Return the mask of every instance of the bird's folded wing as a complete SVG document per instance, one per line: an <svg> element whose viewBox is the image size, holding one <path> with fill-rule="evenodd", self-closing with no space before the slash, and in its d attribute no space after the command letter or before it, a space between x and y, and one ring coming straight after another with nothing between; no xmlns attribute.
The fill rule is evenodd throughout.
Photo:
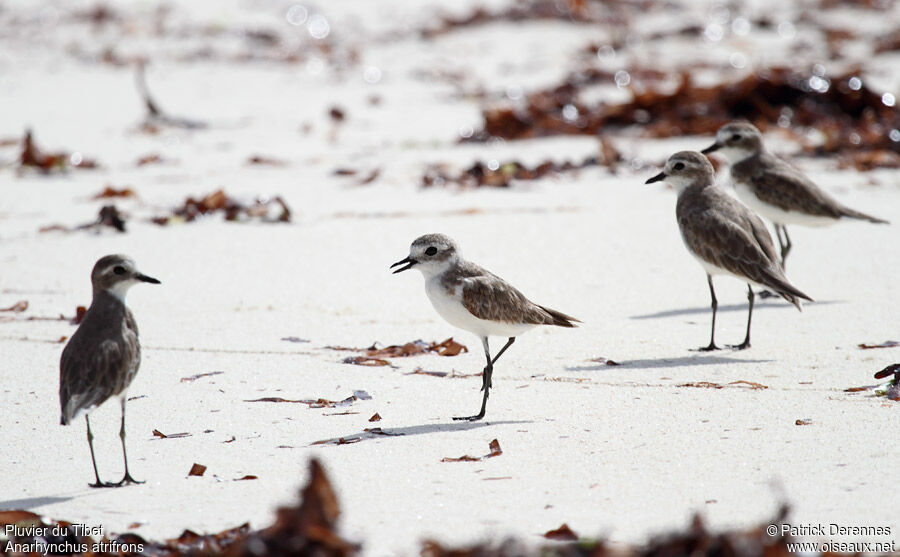
<svg viewBox="0 0 900 557"><path fill-rule="evenodd" d="M65 350L61 361L60 392L61 402L69 401L68 407L62 409L66 417L72 417L80 410L99 405L109 397L119 393L133 376L136 366L137 355L134 347L129 343L107 339L92 347L79 343L75 350Z"/></svg>
<svg viewBox="0 0 900 557"><path fill-rule="evenodd" d="M535 304L531 302L518 290L498 277L489 274L478 276L468 277L462 280L462 301L465 308L476 317L486 320L520 324L540 324L552 322L552 316Z"/></svg>
<svg viewBox="0 0 900 557"><path fill-rule="evenodd" d="M829 196L798 170L779 160L780 163L750 177L754 192L761 201L786 211L795 211L810 215L838 218L840 215L839 204Z"/></svg>
<svg viewBox="0 0 900 557"><path fill-rule="evenodd" d="M692 252L705 261L725 270L754 282L775 288L772 280L779 274L772 260L758 240L752 227L746 228L739 223L731 221L716 213L704 212L695 214L688 218L682 217L679 222L683 232L684 241ZM770 250L774 255L774 247Z"/></svg>

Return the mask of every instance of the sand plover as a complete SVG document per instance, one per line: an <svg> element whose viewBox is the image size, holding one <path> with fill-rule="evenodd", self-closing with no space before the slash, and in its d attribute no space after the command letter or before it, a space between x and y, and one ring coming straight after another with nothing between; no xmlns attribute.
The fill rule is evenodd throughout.
<svg viewBox="0 0 900 557"><path fill-rule="evenodd" d="M487 363L483 371L483 398L480 412L474 416L452 418L456 420L478 420L484 418L494 364L513 343L516 337L538 325L552 325L572 328L578 320L555 310L533 303L509 283L475 264L463 259L454 241L444 234L428 234L418 238L411 244L409 257L392 264L391 268L403 266L395 270L394 274L414 268L420 270L424 276L426 293L437 312L450 324L473 333L481 338ZM509 340L492 359L489 348L488 336L504 336Z"/></svg>
<svg viewBox="0 0 900 557"><path fill-rule="evenodd" d="M796 224L815 227L830 225L843 218L859 219L887 225L887 221L853 210L841 204L821 189L800 171L767 151L763 145L761 132L753 125L747 122L732 122L722 127L717 133L715 143L703 150L704 154L718 152L725 156L731 164L730 172L737 195L746 205L773 223L781 250L782 268L792 245L786 229L786 224Z"/></svg>
<svg viewBox="0 0 900 557"><path fill-rule="evenodd" d="M663 171L645 182L667 181L678 190L676 214L683 241L688 250L706 271L712 303L712 327L709 345L699 349L705 351L718 349L714 341L717 302L712 279L714 274L726 274L747 282L749 307L746 336L743 342L733 348L744 349L750 346L750 329L754 300L751 284L771 289L800 309L800 298L812 301L808 296L790 284L783 271L768 231L760 218L714 183L714 169L706 157L698 152L684 151L672 155L668 160Z"/></svg>
<svg viewBox="0 0 900 557"><path fill-rule="evenodd" d="M158 280L138 272L133 261L124 255L107 255L96 262L91 274L93 300L80 325L63 350L60 363L60 383L61 425L67 425L84 412L87 426L87 435L96 481L91 487L113 487L131 483L144 483L135 480L129 473L125 440L125 419L126 391L138 370L141 360L137 326L131 311L124 305L127 289L140 282L159 284ZM126 474L119 483L101 482L95 459L88 413L112 396L119 396L121 405L121 421L120 434Z"/></svg>

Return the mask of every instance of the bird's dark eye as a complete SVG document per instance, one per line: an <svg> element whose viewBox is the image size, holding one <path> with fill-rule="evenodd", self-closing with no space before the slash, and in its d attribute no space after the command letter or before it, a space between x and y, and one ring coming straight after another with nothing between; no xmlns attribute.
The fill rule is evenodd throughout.
<svg viewBox="0 0 900 557"><path fill-rule="evenodd" d="M737 141L741 139L741 135L739 134L735 134L731 136L730 140L733 141Z"/></svg>
<svg viewBox="0 0 900 557"><path fill-rule="evenodd" d="M432 246L428 247L425 252L426 255L431 256L435 255L438 251L436 247Z"/></svg>
<svg viewBox="0 0 900 557"><path fill-rule="evenodd" d="M121 275L125 274L126 271L124 267L120 265L118 265L113 268L113 272L117 275Z"/></svg>
<svg viewBox="0 0 900 557"><path fill-rule="evenodd" d="M678 162L673 166L673 170L679 171L683 169L684 169L685 166L684 163Z"/></svg>

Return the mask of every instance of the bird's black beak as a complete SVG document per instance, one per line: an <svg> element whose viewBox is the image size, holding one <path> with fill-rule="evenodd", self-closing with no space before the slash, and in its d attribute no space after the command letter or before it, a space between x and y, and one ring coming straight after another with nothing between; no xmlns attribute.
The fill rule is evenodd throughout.
<svg viewBox="0 0 900 557"><path fill-rule="evenodd" d="M141 273L137 273L134 278L140 281L153 284L161 284L160 280L148 276Z"/></svg>
<svg viewBox="0 0 900 557"><path fill-rule="evenodd" d="M391 269L400 265L407 264L406 266L400 268L395 270L392 274L396 274L408 270L418 263L418 261L409 257L395 263L390 266Z"/></svg>
<svg viewBox="0 0 900 557"><path fill-rule="evenodd" d="M660 172L660 173L652 177L645 182L645 184L648 184L664 180L666 176L665 172Z"/></svg>
<svg viewBox="0 0 900 557"><path fill-rule="evenodd" d="M713 143L713 144L706 148L701 151L702 154L708 154L713 152L719 149L722 146L718 143Z"/></svg>

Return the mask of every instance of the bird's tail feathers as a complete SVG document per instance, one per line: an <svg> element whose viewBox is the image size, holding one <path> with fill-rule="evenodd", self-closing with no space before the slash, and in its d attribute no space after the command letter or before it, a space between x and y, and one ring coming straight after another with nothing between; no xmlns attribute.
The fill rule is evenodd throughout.
<svg viewBox="0 0 900 557"><path fill-rule="evenodd" d="M890 224L890 222L886 220L875 217L846 207L842 207L841 212L842 216L866 221L877 224Z"/></svg>
<svg viewBox="0 0 900 557"><path fill-rule="evenodd" d="M814 301L812 298L792 285L781 272L779 277L775 273L771 273L768 277L767 286L775 291L786 300L794 305L798 310L802 312L801 300Z"/></svg>
<svg viewBox="0 0 900 557"><path fill-rule="evenodd" d="M578 319L553 309L543 306L538 306L550 316L551 320L546 323L547 324L570 328L578 326L574 323L580 323L582 322Z"/></svg>

